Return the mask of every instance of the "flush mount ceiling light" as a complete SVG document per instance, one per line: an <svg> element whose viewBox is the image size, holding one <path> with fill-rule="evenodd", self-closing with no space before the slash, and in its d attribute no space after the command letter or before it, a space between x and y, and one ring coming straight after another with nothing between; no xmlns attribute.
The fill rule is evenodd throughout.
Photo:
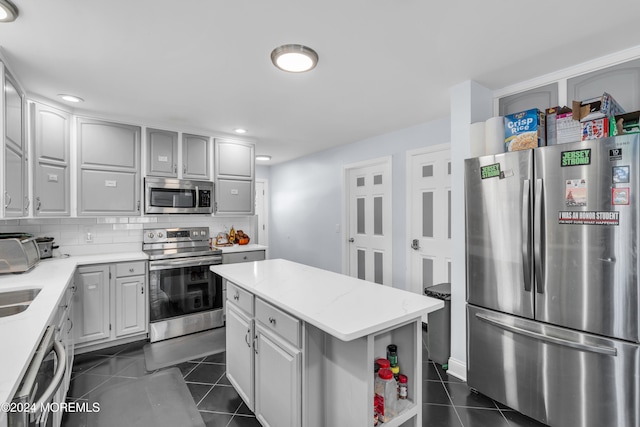
<svg viewBox="0 0 640 427"><path fill-rule="evenodd" d="M243 128L238 128L234 129L234 132L238 134L243 134L247 133L247 130Z"/></svg>
<svg viewBox="0 0 640 427"><path fill-rule="evenodd" d="M65 94L59 94L58 96L61 98L66 101L76 103L85 101L83 99L76 96Z"/></svg>
<svg viewBox="0 0 640 427"><path fill-rule="evenodd" d="M18 14L18 10L16 6L12 4L9 0L0 0L0 22L12 22L17 18Z"/></svg>
<svg viewBox="0 0 640 427"><path fill-rule="evenodd" d="M313 49L299 44L288 44L276 48L272 51L271 56L272 61L275 66L284 71L296 73L309 71L315 67L318 61L318 55Z"/></svg>
<svg viewBox="0 0 640 427"><path fill-rule="evenodd" d="M267 161L271 160L271 156L269 155L256 155L256 160L263 161Z"/></svg>

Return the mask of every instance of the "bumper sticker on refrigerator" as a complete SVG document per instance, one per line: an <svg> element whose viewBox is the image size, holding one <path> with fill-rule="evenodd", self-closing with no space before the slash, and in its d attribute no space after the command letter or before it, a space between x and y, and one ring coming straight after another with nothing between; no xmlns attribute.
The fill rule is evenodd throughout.
<svg viewBox="0 0 640 427"><path fill-rule="evenodd" d="M616 166L612 168L612 180L614 184L621 183L629 183L629 166Z"/></svg>
<svg viewBox="0 0 640 427"><path fill-rule="evenodd" d="M558 224L585 225L594 225L619 226L619 211L560 211L558 215Z"/></svg>
<svg viewBox="0 0 640 427"><path fill-rule="evenodd" d="M590 165L590 159L591 149L582 149L580 150L565 151L561 152L561 167L575 166Z"/></svg>

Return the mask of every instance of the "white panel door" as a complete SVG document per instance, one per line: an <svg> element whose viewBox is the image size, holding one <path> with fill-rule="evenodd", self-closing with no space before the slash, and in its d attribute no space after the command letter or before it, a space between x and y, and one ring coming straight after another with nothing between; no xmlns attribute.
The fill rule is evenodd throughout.
<svg viewBox="0 0 640 427"><path fill-rule="evenodd" d="M451 167L450 144L442 144L425 149L409 152L407 156L408 171L407 176L407 202L408 224L407 235L409 240L407 244L409 269L409 290L423 295L425 287L450 281L451 273Z"/></svg>
<svg viewBox="0 0 640 427"><path fill-rule="evenodd" d="M380 284L391 285L392 275L392 209L391 163L390 159L383 159L370 165L347 168L347 186L348 196L347 208L349 252L349 275L355 277Z"/></svg>

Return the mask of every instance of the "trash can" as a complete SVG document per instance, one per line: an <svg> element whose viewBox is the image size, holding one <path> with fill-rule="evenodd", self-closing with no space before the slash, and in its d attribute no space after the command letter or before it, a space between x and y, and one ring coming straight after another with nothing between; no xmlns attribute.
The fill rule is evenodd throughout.
<svg viewBox="0 0 640 427"><path fill-rule="evenodd" d="M450 305L451 295L451 283L442 283L425 288L424 292L426 296L442 300L444 301L444 308L428 314L427 337L427 345L430 359L446 368L450 354L451 309Z"/></svg>

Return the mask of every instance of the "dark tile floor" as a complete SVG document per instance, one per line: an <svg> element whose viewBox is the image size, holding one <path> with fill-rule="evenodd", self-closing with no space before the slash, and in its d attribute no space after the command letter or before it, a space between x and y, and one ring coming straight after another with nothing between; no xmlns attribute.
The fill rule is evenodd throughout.
<svg viewBox="0 0 640 427"><path fill-rule="evenodd" d="M425 345L423 367L423 426L436 427L543 427L545 426L482 395L473 392L461 380L449 375L438 365L428 359L428 351ZM230 384L225 375L225 354L223 353L175 365L180 369L200 413L207 426L216 427L251 427L260 425ZM71 384L67 400L92 403L91 396L97 394L101 388L148 374L145 368L143 348L144 341L75 356ZM86 412L65 413L62 427L88 427Z"/></svg>

